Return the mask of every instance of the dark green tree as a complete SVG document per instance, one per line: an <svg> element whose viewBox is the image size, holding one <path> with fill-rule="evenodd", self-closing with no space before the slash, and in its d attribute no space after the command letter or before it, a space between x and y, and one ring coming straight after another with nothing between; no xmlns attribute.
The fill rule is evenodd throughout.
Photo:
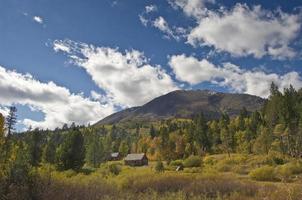
<svg viewBox="0 0 302 200"><path fill-rule="evenodd" d="M120 144L119 150L120 154L124 157L125 156L129 153L129 147L126 141L122 141Z"/></svg>
<svg viewBox="0 0 302 200"><path fill-rule="evenodd" d="M42 153L42 146L41 148L42 142L42 138L41 134L38 129L33 130L35 131L29 133L30 135L28 143L28 149L30 158L30 162L32 166L38 166L41 161Z"/></svg>
<svg viewBox="0 0 302 200"><path fill-rule="evenodd" d="M105 158L104 152L104 148L101 140L100 137L99 137L95 135L91 141L89 143L87 147L86 154L86 160L87 164L93 167L98 167Z"/></svg>
<svg viewBox="0 0 302 200"><path fill-rule="evenodd" d="M53 142L48 142L44 148L42 154L42 161L46 163L54 164L55 162L56 151L56 147Z"/></svg>
<svg viewBox="0 0 302 200"><path fill-rule="evenodd" d="M157 136L156 131L153 125L151 125L150 130L149 132L152 139Z"/></svg>
<svg viewBox="0 0 302 200"><path fill-rule="evenodd" d="M84 163L85 155L84 140L83 136L79 130L77 129L73 129L75 130L71 130L68 132L64 141L57 150L56 155L56 162L58 169L62 170L66 170L70 169L77 170L81 169Z"/></svg>
<svg viewBox="0 0 302 200"><path fill-rule="evenodd" d="M15 106L11 106L9 109L9 113L6 119L6 127L8 132L6 133L8 133L8 137L10 137L12 133L15 129L15 125L17 122L17 108Z"/></svg>
<svg viewBox="0 0 302 200"><path fill-rule="evenodd" d="M198 147L199 145L201 149L196 151L198 151L199 152L201 150L205 152L210 149L210 145L211 146L208 134L208 127L206 123L206 121L203 114L199 114L194 120L194 139L196 143L197 141Z"/></svg>

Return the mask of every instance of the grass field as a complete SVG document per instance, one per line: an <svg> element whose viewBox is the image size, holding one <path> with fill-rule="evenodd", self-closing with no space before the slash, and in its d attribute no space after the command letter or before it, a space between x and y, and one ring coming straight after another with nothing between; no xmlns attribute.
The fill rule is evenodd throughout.
<svg viewBox="0 0 302 200"><path fill-rule="evenodd" d="M122 161L108 162L103 164L97 169L89 168L85 168L79 173L72 171L59 172L54 170L52 166L43 166L39 169L39 173L44 177L42 187L48 187L42 195L44 199L239 199L267 199L276 200L291 199L298 200L302 199L302 162L278 155L264 155L266 156L233 154L229 157L228 155L220 154L216 155L205 156L202 160L202 164L198 167L185 167L183 171L175 171L176 168L175 163L186 162L182 161L172 162L168 164L164 162L164 171L159 173L155 171L156 162L149 161L149 166L139 167L133 167L125 166Z"/></svg>

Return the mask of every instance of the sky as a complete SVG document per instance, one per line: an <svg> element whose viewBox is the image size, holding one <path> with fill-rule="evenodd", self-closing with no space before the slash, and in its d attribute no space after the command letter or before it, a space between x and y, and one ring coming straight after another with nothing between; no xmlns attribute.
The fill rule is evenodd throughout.
<svg viewBox="0 0 302 200"><path fill-rule="evenodd" d="M277 0L273 1L193 0L86 0L0 0L0 113L7 115L9 106L14 105L18 110L18 119L17 130L22 131L29 128L54 129L73 122L79 125L92 124L113 113L125 108L142 105L156 97L178 89L208 89L222 92L245 93L265 98L269 97L269 87L272 81L278 85L280 90L291 85L298 89L302 87L301 71L302 59L302 39L301 35L302 11L302 0L291 1Z"/></svg>

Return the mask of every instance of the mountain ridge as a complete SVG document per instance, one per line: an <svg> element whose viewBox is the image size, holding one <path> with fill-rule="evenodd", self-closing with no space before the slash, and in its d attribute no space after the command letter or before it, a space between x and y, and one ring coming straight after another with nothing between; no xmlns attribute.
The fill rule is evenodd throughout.
<svg viewBox="0 0 302 200"><path fill-rule="evenodd" d="M114 124L115 123L131 121L153 121L171 118L190 118L193 116L202 112L207 119L215 119L219 118L222 112L226 112L232 117L238 115L243 107L244 107L250 112L260 109L266 100L257 96L246 94L217 92L210 90L175 90L164 95L157 97L143 105L129 108L115 113L108 116L96 123L96 125Z"/></svg>

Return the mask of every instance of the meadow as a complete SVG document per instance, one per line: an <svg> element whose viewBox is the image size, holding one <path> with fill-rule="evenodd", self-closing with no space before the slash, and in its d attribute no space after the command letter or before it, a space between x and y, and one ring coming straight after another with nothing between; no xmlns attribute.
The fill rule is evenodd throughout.
<svg viewBox="0 0 302 200"><path fill-rule="evenodd" d="M302 199L302 161L280 155L272 154L259 156L255 155L231 154L230 157L226 154L204 156L201 160L200 166L196 166L191 160L192 166L185 166L183 171L175 171L177 164L189 162L185 160L173 161L169 163L164 162L164 170L160 171L155 170L157 162L150 162L148 166L138 167L133 167L125 166L122 161L112 161L104 163L98 168L93 168L85 167L78 173L72 170L59 172L49 165L43 165L37 170L41 177L40 192L39 198L44 199L143 199L175 199L179 200L192 199L226 199L230 200L261 199L282 200L287 199L298 200Z"/></svg>

